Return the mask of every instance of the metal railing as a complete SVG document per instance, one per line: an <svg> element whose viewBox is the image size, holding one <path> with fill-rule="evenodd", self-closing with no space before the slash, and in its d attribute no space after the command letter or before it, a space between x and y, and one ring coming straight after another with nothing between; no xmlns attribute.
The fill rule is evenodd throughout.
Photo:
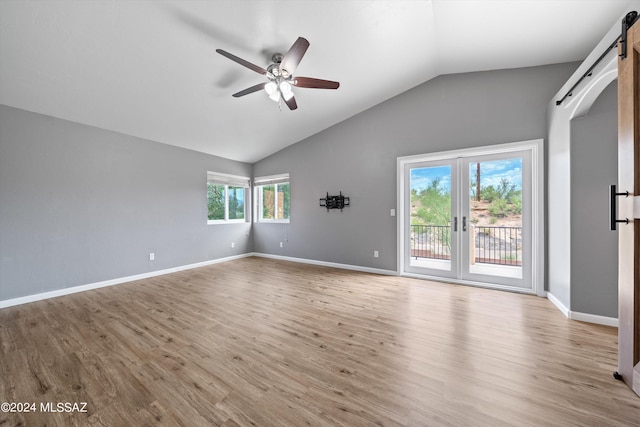
<svg viewBox="0 0 640 427"><path fill-rule="evenodd" d="M518 266L522 266L522 227L478 226L471 224L468 231L474 244L470 245L470 255L471 263L479 263ZM411 225L411 257L416 258L440 259L447 260L451 259L451 225Z"/></svg>
<svg viewBox="0 0 640 427"><path fill-rule="evenodd" d="M411 256L417 258L444 259L451 259L450 249L451 226L447 225L411 225Z"/></svg>
<svg viewBox="0 0 640 427"><path fill-rule="evenodd" d="M522 265L522 227L479 226L471 226L474 231L474 242L472 256L476 263L483 263L518 266Z"/></svg>

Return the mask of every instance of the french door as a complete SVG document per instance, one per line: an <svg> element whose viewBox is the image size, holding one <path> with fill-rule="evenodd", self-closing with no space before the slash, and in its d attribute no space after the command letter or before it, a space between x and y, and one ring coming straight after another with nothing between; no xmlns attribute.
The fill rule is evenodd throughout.
<svg viewBox="0 0 640 427"><path fill-rule="evenodd" d="M402 273L478 285L536 293L534 279L534 252L533 235L535 206L532 159L532 148L510 144L479 150L468 150L400 159L401 172L401 253Z"/></svg>

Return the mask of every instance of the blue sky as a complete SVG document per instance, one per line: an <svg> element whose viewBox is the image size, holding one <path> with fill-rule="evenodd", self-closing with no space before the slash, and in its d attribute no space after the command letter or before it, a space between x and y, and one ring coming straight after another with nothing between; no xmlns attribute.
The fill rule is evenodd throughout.
<svg viewBox="0 0 640 427"><path fill-rule="evenodd" d="M481 186L499 185L502 178L507 179L511 184L515 184L517 189L521 189L522 185L522 158L509 159L481 162ZM446 192L450 192L451 180L451 166L439 166L411 169L410 173L411 185L411 190L415 189L419 191L429 186L434 179L440 178L440 188ZM471 180L475 180L477 163L469 164Z"/></svg>
<svg viewBox="0 0 640 427"><path fill-rule="evenodd" d="M411 186L411 190L421 191L423 189L428 187L435 178L440 178L440 188L446 192L450 192L451 180L451 166L434 166L436 167L431 167L411 169L410 174Z"/></svg>

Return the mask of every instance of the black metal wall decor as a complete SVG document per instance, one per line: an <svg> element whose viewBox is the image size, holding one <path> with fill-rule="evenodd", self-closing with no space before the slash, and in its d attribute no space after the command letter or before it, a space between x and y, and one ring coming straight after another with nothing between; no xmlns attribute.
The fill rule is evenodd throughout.
<svg viewBox="0 0 640 427"><path fill-rule="evenodd" d="M349 197L343 196L341 190L339 195L330 196L327 191L326 198L320 198L320 206L328 208L326 210L334 209L338 209L342 210L345 206L349 206L350 202Z"/></svg>

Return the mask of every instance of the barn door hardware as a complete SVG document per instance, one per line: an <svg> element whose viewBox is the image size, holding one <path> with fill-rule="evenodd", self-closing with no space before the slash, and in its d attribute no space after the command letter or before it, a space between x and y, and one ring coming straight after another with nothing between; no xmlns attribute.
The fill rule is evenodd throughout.
<svg viewBox="0 0 640 427"><path fill-rule="evenodd" d="M349 197L343 196L341 190L339 195L335 195L331 196L327 191L326 198L320 198L320 206L328 208L326 210L334 209L338 209L342 210L345 206L349 206L350 202Z"/></svg>
<svg viewBox="0 0 640 427"><path fill-rule="evenodd" d="M556 101L557 106L561 105L563 101L572 95L573 91L584 79L593 75L593 71L598 64L606 57L609 52L616 47L619 42L621 43L621 51L620 56L622 59L626 58L627 44L627 31L635 22L638 18L638 13L635 11L630 11L622 21L622 32L605 50L600 56L565 94L562 98Z"/></svg>
<svg viewBox="0 0 640 427"><path fill-rule="evenodd" d="M628 191L624 192L617 192L615 184L610 185L610 230L615 232L618 223L622 223L629 224L629 218L621 219L617 219L617 203L616 196L622 196L629 197L630 193Z"/></svg>
<svg viewBox="0 0 640 427"><path fill-rule="evenodd" d="M624 60L627 56L627 32L630 27L636 22L638 18L638 13L635 11L633 11L628 13L622 21L622 30L620 38L621 48L621 52L619 56Z"/></svg>

